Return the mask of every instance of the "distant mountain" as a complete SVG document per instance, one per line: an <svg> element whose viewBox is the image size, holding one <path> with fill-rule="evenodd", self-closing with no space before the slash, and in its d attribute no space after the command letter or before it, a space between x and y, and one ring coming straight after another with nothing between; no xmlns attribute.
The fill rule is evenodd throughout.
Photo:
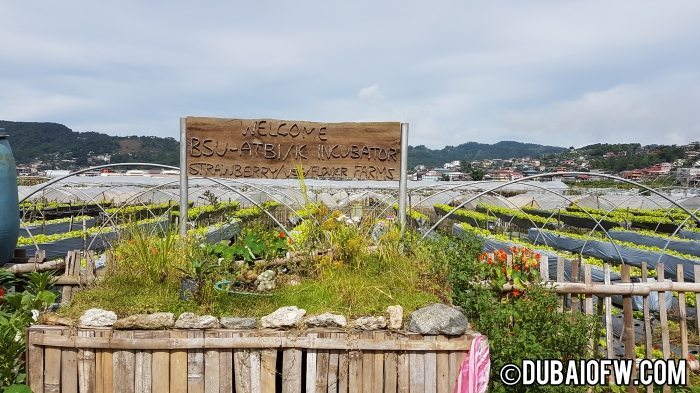
<svg viewBox="0 0 700 393"><path fill-rule="evenodd" d="M177 166L179 162L179 142L173 138L165 138L146 136L117 137L95 132L76 132L61 124L52 123L0 121L0 128L5 128L4 133L11 135L10 141L17 163L24 164L40 160L57 169L89 166L88 157L103 154L110 154L112 163L127 162L149 162ZM563 148L510 141L503 141L492 145L470 142L456 146L447 146L443 149L433 150L421 145L409 148L409 169L420 164L430 167L440 166L444 163L457 160L479 160L483 159L528 157L539 158L546 154L557 153L567 150Z"/></svg>
<svg viewBox="0 0 700 393"><path fill-rule="evenodd" d="M19 122L5 121L0 120L0 128L6 129L0 133L10 134L10 143L16 160L20 165L40 160L57 168L64 168L72 166L83 167L88 166L88 157L104 154L111 154L111 163L128 162L146 162L178 166L179 160L179 142L172 138L166 138L143 136L118 137L94 132L76 132L61 124L53 123Z"/></svg>
<svg viewBox="0 0 700 393"><path fill-rule="evenodd" d="M485 144L474 142L470 142L456 146L447 146L441 149L437 150L430 149L423 145L413 147L409 146L408 154L409 168L413 168L417 165L424 165L428 167L440 166L444 163L458 160L460 161L464 160L468 161L499 158L501 159L527 157L536 158L542 158L543 155L563 152L568 149L560 147L549 146L511 141L503 141L493 144Z"/></svg>

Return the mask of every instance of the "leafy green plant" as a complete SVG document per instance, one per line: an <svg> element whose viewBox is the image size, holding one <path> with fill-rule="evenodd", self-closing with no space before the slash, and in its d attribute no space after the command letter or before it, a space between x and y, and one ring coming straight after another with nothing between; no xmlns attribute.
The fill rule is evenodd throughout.
<svg viewBox="0 0 700 393"><path fill-rule="evenodd" d="M25 329L37 318L39 313L45 310L56 301L58 295L49 289L53 281L53 277L51 272L38 273L32 272L13 282L23 284L26 288L22 293L14 292L6 293L4 287L9 281L6 273L0 273L0 277L4 277L0 286L0 388L5 387L3 392L14 391L18 392L25 391L26 387L24 383L26 376L22 359L26 344L24 333Z"/></svg>

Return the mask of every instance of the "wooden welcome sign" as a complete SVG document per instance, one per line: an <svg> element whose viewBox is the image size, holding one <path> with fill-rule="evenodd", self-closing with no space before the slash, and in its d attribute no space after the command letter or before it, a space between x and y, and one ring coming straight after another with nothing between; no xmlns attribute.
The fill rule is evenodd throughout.
<svg viewBox="0 0 700 393"><path fill-rule="evenodd" d="M186 129L186 165L188 176L240 178L286 179L300 177L296 169L301 167L304 177L321 179L398 181L400 177L401 149L401 124L397 122L329 123L265 119L232 119L201 117L187 117L185 121Z"/></svg>

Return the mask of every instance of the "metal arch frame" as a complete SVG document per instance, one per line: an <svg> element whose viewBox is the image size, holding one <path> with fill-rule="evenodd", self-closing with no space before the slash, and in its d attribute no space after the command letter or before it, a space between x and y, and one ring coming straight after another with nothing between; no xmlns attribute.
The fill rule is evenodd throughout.
<svg viewBox="0 0 700 393"><path fill-rule="evenodd" d="M105 168L118 167L143 166L179 170L180 168L163 164L147 163L122 163L106 164L82 169L54 179L42 184L23 197L19 202L23 202L52 185L53 185L65 179L79 175L83 173ZM241 192L219 180L207 177L200 178L211 181L220 185L228 190L237 194L265 212L289 237L290 234L286 227L282 224L269 212L260 204ZM269 191L252 184L239 181L235 179L229 179L228 181L247 186L255 189L267 195L276 201L281 203L301 218L297 211L288 204ZM179 180L165 183L154 186L132 196L126 201L131 201L152 190L158 189L171 184L177 183ZM77 197L76 193L68 191L64 191L66 192ZM89 201L95 201L95 197L89 197ZM100 227L100 232L104 228L104 224ZM100 207L100 209L105 212L104 208ZM114 188L114 185L109 188Z"/></svg>
<svg viewBox="0 0 700 393"><path fill-rule="evenodd" d="M423 235L422 239L424 239L428 234L434 230L448 217L463 206L480 197L509 185L529 180L545 177L550 177L554 175L585 175L608 178L610 179L623 181L623 182L637 186L657 195L671 203L673 205L677 206L687 213L698 222L700 221L696 215L666 196L653 189L634 181L607 174L592 174L588 172L582 172L575 171L571 172L565 172L547 173L539 174L518 179L509 181L481 192L465 201L460 204L440 219Z"/></svg>

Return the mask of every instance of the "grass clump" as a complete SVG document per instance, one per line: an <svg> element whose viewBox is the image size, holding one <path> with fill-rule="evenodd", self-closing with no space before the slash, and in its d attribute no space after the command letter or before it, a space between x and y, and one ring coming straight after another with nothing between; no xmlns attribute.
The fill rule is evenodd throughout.
<svg viewBox="0 0 700 393"><path fill-rule="evenodd" d="M59 312L76 319L88 308L98 307L115 311L119 317L140 313L171 312L177 315L189 311L201 314L250 316L257 317L269 314L280 307L294 305L306 309L309 314L336 312L351 318L366 315L384 314L388 306L400 304L407 313L431 303L449 301L447 285L447 254L439 252L444 245L434 240L422 241L414 232L402 237L397 227L391 222L354 220L320 206L314 209L314 216L306 219L292 231L294 238L287 239L284 233L255 221L248 222L236 241L230 244L207 245L195 237L183 241L173 232L150 234L135 226L116 246L113 257L102 280L96 285L77 294L70 305ZM278 276L276 289L265 293L256 290L255 277L267 269L274 269ZM182 300L181 284L185 278L194 279L198 286L189 300ZM224 281L229 283L225 291L214 290L215 285ZM291 253L286 263L277 263L287 252ZM260 259L244 258L240 256L254 255Z"/></svg>

